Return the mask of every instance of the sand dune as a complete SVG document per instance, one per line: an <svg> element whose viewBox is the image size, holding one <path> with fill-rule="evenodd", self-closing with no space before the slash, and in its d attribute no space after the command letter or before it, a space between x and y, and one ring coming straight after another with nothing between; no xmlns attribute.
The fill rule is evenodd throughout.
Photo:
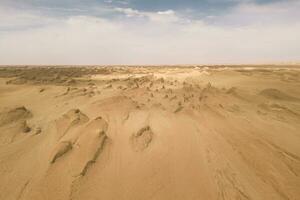
<svg viewBox="0 0 300 200"><path fill-rule="evenodd" d="M283 199L295 200L300 198L300 72L299 68L263 66L206 67L123 67L0 67L0 199L11 200L54 200L104 199L111 200L143 200L221 199L225 200L238 199Z"/></svg>
<svg viewBox="0 0 300 200"><path fill-rule="evenodd" d="M268 88L270 89L266 89L260 92L260 94L266 97L274 100L274 99L277 100L295 101L300 101L300 99L297 98L284 93L279 90L272 88Z"/></svg>

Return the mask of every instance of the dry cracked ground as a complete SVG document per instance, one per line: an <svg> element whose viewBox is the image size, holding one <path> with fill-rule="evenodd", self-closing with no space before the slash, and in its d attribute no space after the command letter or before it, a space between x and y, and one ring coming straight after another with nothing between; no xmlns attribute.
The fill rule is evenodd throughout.
<svg viewBox="0 0 300 200"><path fill-rule="evenodd" d="M66 67L0 67L0 200L94 200L98 199L113 200L232 200L271 200L300 200L300 68L268 66L178 67Z"/></svg>

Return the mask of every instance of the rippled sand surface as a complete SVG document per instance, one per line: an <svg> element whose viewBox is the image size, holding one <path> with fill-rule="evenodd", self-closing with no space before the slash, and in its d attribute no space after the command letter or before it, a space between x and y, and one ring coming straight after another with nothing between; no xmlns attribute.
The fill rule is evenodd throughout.
<svg viewBox="0 0 300 200"><path fill-rule="evenodd" d="M91 67L0 67L0 200L93 200L97 199L114 200L197 200L201 199L210 200L251 199L256 200L274 199L295 200L300 198L300 68L294 67L254 66L214 67Z"/></svg>

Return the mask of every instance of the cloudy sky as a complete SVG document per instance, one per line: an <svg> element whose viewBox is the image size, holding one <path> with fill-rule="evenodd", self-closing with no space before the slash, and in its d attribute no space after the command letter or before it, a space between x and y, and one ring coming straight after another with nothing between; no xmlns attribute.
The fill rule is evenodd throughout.
<svg viewBox="0 0 300 200"><path fill-rule="evenodd" d="M300 62L300 0L0 0L0 65L11 64L223 64L296 62Z"/></svg>

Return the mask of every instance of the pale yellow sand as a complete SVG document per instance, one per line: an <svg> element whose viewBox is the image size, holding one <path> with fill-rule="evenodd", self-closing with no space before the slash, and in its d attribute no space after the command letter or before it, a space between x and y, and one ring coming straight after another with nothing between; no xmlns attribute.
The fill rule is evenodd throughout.
<svg viewBox="0 0 300 200"><path fill-rule="evenodd" d="M247 68L242 67L234 68L129 67L108 68L20 69L0 69L0 200L93 200L97 199L114 200L178 200L253 199L257 200L276 199L300 199L300 70L296 68L287 68L283 69L258 67Z"/></svg>

